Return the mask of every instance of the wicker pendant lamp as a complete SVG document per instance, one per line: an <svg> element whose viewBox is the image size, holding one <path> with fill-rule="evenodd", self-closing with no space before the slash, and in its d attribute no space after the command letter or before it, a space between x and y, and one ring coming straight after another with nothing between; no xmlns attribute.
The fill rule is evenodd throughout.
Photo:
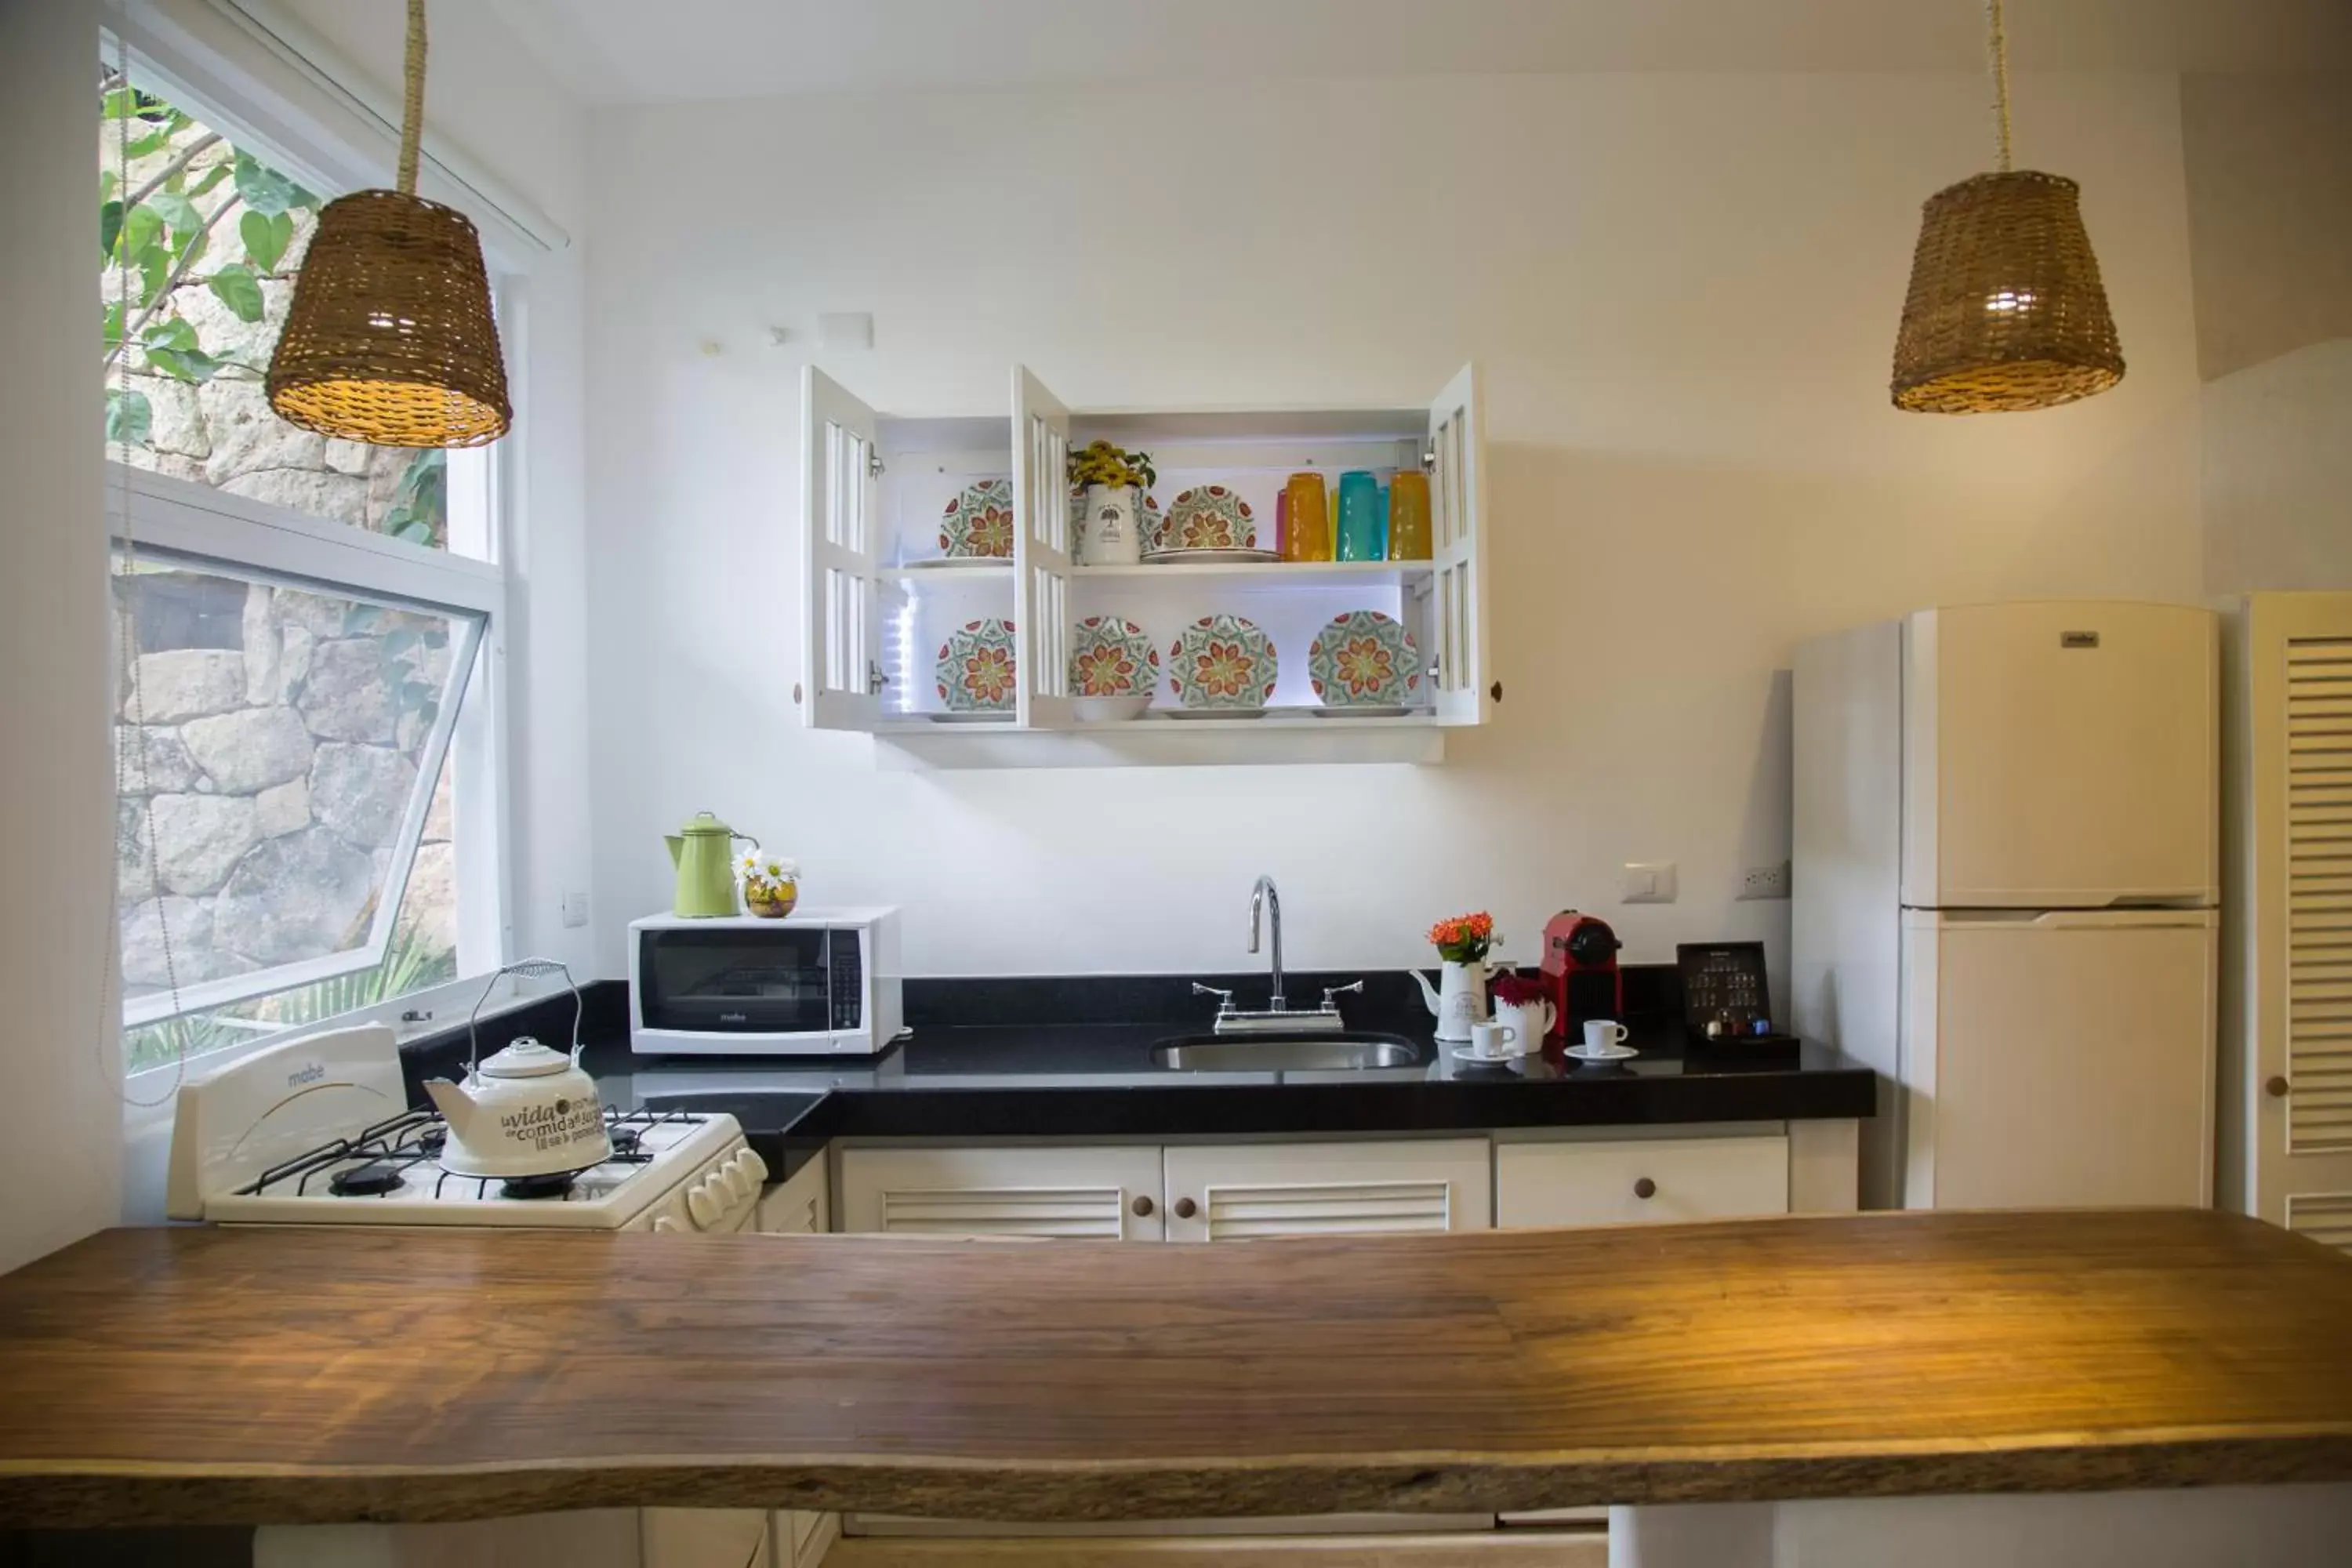
<svg viewBox="0 0 2352 1568"><path fill-rule="evenodd" d="M266 384L269 404L285 420L330 436L400 447L455 447L485 445L508 432L512 417L487 274L475 226L462 213L414 195L422 124L425 48L425 0L408 0L404 103L396 190L364 189L325 205L299 277L286 324L275 349Z"/></svg>
<svg viewBox="0 0 2352 1568"><path fill-rule="evenodd" d="M1998 169L1939 191L1927 202L1894 357L1891 394L1898 409L1943 413L1998 412L2049 407L2103 392L2123 378L2125 364L2095 260L2081 217L2075 182L2049 174L2011 169L2007 63L2001 0L1987 0L1995 92Z"/></svg>

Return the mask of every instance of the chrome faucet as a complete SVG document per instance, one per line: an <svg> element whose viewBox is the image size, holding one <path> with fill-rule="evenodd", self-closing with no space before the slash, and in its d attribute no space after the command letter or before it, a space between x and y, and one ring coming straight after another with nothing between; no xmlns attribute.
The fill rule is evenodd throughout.
<svg viewBox="0 0 2352 1568"><path fill-rule="evenodd" d="M1276 883L1270 876L1261 874L1255 882L1251 895L1248 952L1254 954L1260 951L1261 912L1270 920L1270 996L1267 1011L1277 1015L1286 1010L1283 973L1280 900Z"/></svg>
<svg viewBox="0 0 2352 1568"><path fill-rule="evenodd" d="M1219 1005L1213 1026L1217 1034L1336 1035L1344 1028L1337 1000L1340 994L1364 992L1363 981L1326 988L1320 1007L1293 1011L1286 1004L1282 960L1281 911L1278 891L1271 876L1258 876L1251 893L1249 952L1259 952L1262 932L1270 942L1270 996L1264 1011L1245 1011L1234 1006L1234 992L1193 981L1192 993L1217 997Z"/></svg>

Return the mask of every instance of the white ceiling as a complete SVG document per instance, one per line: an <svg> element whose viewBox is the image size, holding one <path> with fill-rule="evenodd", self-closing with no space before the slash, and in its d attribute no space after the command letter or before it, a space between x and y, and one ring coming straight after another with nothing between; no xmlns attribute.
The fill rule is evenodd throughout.
<svg viewBox="0 0 2352 1568"><path fill-rule="evenodd" d="M800 93L1097 82L1128 75L1154 79L1603 70L1899 70L1977 68L1985 58L1981 0L491 0L505 22L580 97L595 103L682 102ZM2266 70L2352 66L2352 0L2007 0L2013 63L2022 69Z"/></svg>

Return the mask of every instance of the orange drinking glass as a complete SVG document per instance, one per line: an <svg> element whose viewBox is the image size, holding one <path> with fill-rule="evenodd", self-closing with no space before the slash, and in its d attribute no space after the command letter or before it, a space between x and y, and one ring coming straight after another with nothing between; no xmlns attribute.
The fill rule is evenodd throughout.
<svg viewBox="0 0 2352 1568"><path fill-rule="evenodd" d="M1432 556L1431 500L1427 475L1410 469L1395 473L1389 493L1387 554L1391 561L1427 560Z"/></svg>
<svg viewBox="0 0 2352 1568"><path fill-rule="evenodd" d="M1324 479L1319 472L1303 471L1291 475L1286 488L1287 529L1281 541L1281 558L1293 562L1328 562L1333 559L1332 535Z"/></svg>

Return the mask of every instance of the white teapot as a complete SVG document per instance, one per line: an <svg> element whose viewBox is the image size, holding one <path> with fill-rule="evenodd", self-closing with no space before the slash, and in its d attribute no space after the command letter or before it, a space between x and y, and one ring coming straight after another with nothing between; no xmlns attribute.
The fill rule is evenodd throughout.
<svg viewBox="0 0 2352 1568"><path fill-rule="evenodd" d="M578 1064L580 1047L568 1057L524 1036L473 1068L462 1086L444 1079L428 1079L423 1086L447 1123L447 1136L438 1161L445 1170L458 1175L510 1179L570 1173L598 1163L611 1154L603 1108L593 1079Z"/></svg>

